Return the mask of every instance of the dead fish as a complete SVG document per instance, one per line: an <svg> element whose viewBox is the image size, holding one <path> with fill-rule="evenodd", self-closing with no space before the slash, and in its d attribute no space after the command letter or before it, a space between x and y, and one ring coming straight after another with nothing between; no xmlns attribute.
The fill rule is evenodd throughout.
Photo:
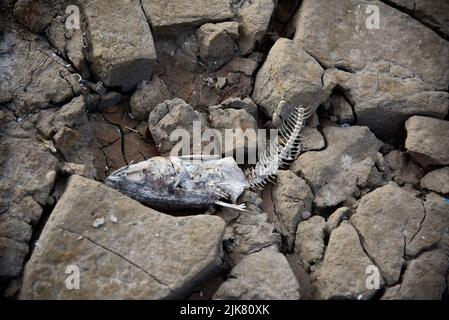
<svg viewBox="0 0 449 320"><path fill-rule="evenodd" d="M244 210L245 205L236 205L237 199L247 187L254 189L261 189L276 176L278 169L297 158L302 150L301 139L301 133L305 125L306 120L315 112L316 108L305 108L301 106L295 108L280 128L280 142L274 142L271 146L259 159L254 168L243 172L232 157L228 157L220 159L215 156L190 156L165 158L161 157L155 157L137 164L126 166L114 172L106 178L105 183L113 188L146 205L164 210L172 207L176 209L196 209L207 208L214 204L239 210ZM222 200L230 200L231 204ZM281 101L278 107L286 101Z"/></svg>
<svg viewBox="0 0 449 320"><path fill-rule="evenodd" d="M234 204L246 188L245 175L231 156L220 159L216 157L200 157L199 160L189 157L155 157L139 163L126 166L114 172L105 179L105 183L111 187L132 198L148 206L160 209L198 209L204 209L214 205L229 207L239 210L245 210L245 205Z"/></svg>

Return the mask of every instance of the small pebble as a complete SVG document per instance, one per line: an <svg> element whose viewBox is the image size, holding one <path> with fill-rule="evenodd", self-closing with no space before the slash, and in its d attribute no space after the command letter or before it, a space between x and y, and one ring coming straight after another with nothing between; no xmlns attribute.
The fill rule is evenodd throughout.
<svg viewBox="0 0 449 320"><path fill-rule="evenodd" d="M118 218L116 216L112 215L111 214L110 219L113 223L117 223L118 222Z"/></svg>
<svg viewBox="0 0 449 320"><path fill-rule="evenodd" d="M105 220L102 216L102 218L98 218L94 220L96 221L93 222L93 227L97 228L105 224Z"/></svg>

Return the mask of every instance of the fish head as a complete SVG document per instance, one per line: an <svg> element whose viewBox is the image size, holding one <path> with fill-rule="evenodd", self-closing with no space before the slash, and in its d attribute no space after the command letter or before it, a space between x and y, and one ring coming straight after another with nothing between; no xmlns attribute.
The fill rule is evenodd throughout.
<svg viewBox="0 0 449 320"><path fill-rule="evenodd" d="M162 186L161 184L170 182L175 174L172 166L166 158L160 157L156 157L134 164L130 164L115 171L108 176L104 182L115 189L122 190L144 185L149 188Z"/></svg>

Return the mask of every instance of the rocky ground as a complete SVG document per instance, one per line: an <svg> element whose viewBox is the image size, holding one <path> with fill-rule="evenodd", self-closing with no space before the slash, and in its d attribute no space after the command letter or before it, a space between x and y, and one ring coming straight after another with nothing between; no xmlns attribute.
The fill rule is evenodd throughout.
<svg viewBox="0 0 449 320"><path fill-rule="evenodd" d="M173 0L166 2L155 0L90 1L86 0L5 0L0 3L0 295L13 299L110 299L161 299L165 298L214 299L448 299L449 293L449 2L434 0L393 0L375 1L353 0ZM177 127L192 131L191 123L199 119L205 128L226 129L274 128L299 104L319 108L305 129L304 152L261 193L246 191L238 201L247 204L247 213L223 208L213 214L176 212L169 215L153 210L105 186L102 181L114 169L158 155L167 155L175 144L168 137ZM376 5L380 14L380 29L366 29L367 5ZM80 289L70 290L66 285L67 267L76 265L80 272ZM80 29L68 29L65 24L72 14L65 9L71 4L80 7ZM371 270L378 271L378 287L367 285Z"/></svg>

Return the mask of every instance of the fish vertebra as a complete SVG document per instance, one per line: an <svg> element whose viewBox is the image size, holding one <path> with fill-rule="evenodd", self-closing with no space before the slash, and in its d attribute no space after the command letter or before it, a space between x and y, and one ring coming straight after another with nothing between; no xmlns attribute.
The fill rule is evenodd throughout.
<svg viewBox="0 0 449 320"><path fill-rule="evenodd" d="M252 168L246 171L247 183L250 188L262 190L267 182L274 182L273 180L279 168L292 161L301 153L302 149L301 139L302 141L301 133L305 125L306 119L312 115L315 109L311 108L305 108L299 106L290 114L289 119L285 120L279 130L280 135L279 142L274 141L270 142L269 148L267 148L265 153L262 153L254 168Z"/></svg>

